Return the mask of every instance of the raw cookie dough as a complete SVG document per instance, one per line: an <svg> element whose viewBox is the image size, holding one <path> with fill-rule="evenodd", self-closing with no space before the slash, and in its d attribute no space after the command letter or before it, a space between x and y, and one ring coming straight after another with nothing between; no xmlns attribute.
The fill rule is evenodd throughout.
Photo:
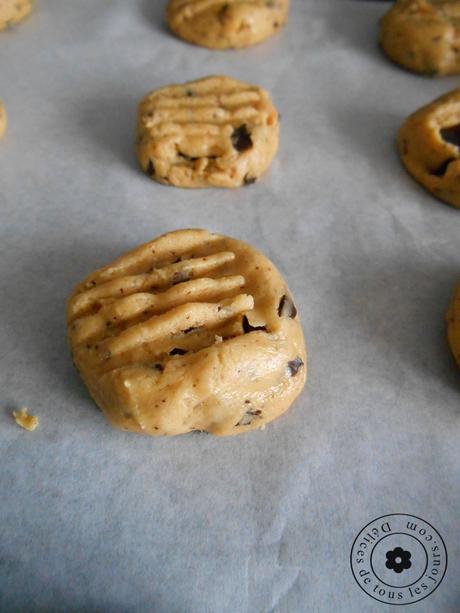
<svg viewBox="0 0 460 613"><path fill-rule="evenodd" d="M8 28L23 20L31 11L33 6L32 0L0 0L0 31Z"/></svg>
<svg viewBox="0 0 460 613"><path fill-rule="evenodd" d="M436 197L456 207L460 207L460 89L456 89L415 112L404 123L398 132L398 143L401 159L409 173L430 192Z"/></svg>
<svg viewBox="0 0 460 613"><path fill-rule="evenodd" d="M179 37L191 43L213 49L241 48L256 44L266 39L279 30L287 21L289 5L289 0L170 0L167 11L167 17L170 28Z"/></svg>
<svg viewBox="0 0 460 613"><path fill-rule="evenodd" d="M75 364L95 401L115 428L153 435L174 435L199 430L222 436L233 435L260 428L286 411L303 388L306 378L306 353L302 330L288 287L280 274L269 260L246 243L203 230L181 230L166 234L128 253L86 278L72 293L67 308L68 334Z"/></svg>
<svg viewBox="0 0 460 613"><path fill-rule="evenodd" d="M460 284L456 289L447 315L448 329L448 339L451 350L458 365L460 368Z"/></svg>
<svg viewBox="0 0 460 613"><path fill-rule="evenodd" d="M451 74L456 74L460 72L460 0L398 0L381 20L380 41L383 50L391 60L411 71L432 76L439 76Z"/></svg>
<svg viewBox="0 0 460 613"><path fill-rule="evenodd" d="M254 183L270 165L278 147L279 139L279 116L267 92L260 88L222 75L189 82L182 85L172 85L150 93L141 102L138 113L137 142L137 152L141 166L150 177L163 184L192 188L207 187L234 187Z"/></svg>
<svg viewBox="0 0 460 613"><path fill-rule="evenodd" d="M0 101L0 138L4 135L7 127L7 116L5 108L1 100Z"/></svg>
<svg viewBox="0 0 460 613"><path fill-rule="evenodd" d="M39 420L37 416L30 415L27 408L23 408L18 411L13 411L13 416L18 426L22 428L31 432L37 428L39 424Z"/></svg>

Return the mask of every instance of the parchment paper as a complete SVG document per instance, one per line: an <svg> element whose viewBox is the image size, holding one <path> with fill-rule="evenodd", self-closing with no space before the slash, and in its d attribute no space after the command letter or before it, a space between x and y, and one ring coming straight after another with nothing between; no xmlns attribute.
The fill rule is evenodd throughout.
<svg viewBox="0 0 460 613"><path fill-rule="evenodd" d="M450 559L447 575L437 591L410 611L459 612L460 374L447 348L444 317L455 285L460 279L460 212L438 202L416 185L401 167L395 149L395 132L408 113L459 84L458 78L432 80L412 75L388 63L376 46L377 20L390 4L341 0L293 0L289 28L265 44L245 51L215 52L187 45L169 34L163 20L165 2L158 0L38 0L32 17L16 29L0 34L0 94L9 110L10 128L0 147L0 405L0 607L2 611L75 611L189 613L388 611L393 608L370 599L354 582L349 561L352 541L365 524L386 513L411 513L430 521L444 537ZM173 228L202 226L249 241L270 257L287 277L301 314L309 351L309 380L302 396L287 414L261 432L225 439L196 434L170 439L153 439L112 430L90 399L72 366L65 338L65 302L69 291L83 276L135 246ZM221 72L268 88L282 115L282 146L270 172L257 185L237 190L184 191L154 184L139 171L132 147L137 102L147 91L163 85ZM10 411L23 405L41 418L40 428L32 435L16 427Z"/></svg>

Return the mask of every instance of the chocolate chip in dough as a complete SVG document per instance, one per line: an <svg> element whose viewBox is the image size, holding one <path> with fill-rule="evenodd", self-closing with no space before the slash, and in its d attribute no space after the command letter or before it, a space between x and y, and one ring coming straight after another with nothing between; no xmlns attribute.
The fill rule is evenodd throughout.
<svg viewBox="0 0 460 613"><path fill-rule="evenodd" d="M151 177L153 177L155 174L155 169L154 164L152 160L149 160L146 170L146 173Z"/></svg>
<svg viewBox="0 0 460 613"><path fill-rule="evenodd" d="M247 175L245 175L244 180L244 185L247 186L251 185L255 183L256 183L257 179L256 177L251 177Z"/></svg>
<svg viewBox="0 0 460 613"><path fill-rule="evenodd" d="M252 326L249 322L248 318L244 315L242 322L243 329L244 333L249 333L255 331L265 331L266 333L267 329L266 326Z"/></svg>
<svg viewBox="0 0 460 613"><path fill-rule="evenodd" d="M169 353L170 356L180 355L184 355L188 352L186 350L179 348L173 348Z"/></svg>
<svg viewBox="0 0 460 613"><path fill-rule="evenodd" d="M442 139L448 143L456 146L460 148L460 124L459 124L446 128L441 128L440 132Z"/></svg>
<svg viewBox="0 0 460 613"><path fill-rule="evenodd" d="M231 138L233 146L238 152L243 152L248 150L253 147L253 142L245 124L244 124L234 129Z"/></svg>
<svg viewBox="0 0 460 613"><path fill-rule="evenodd" d="M288 317L293 319L297 316L297 311L296 307L291 298L291 297L285 294L281 298L278 309L278 313L279 317Z"/></svg>
<svg viewBox="0 0 460 613"><path fill-rule="evenodd" d="M443 162L439 167L432 171L431 170L431 174L438 177L442 177L446 174L448 167L456 158L449 158Z"/></svg>
<svg viewBox="0 0 460 613"><path fill-rule="evenodd" d="M293 360L288 362L288 368L290 376L293 377L297 374L304 364L301 358L297 357Z"/></svg>

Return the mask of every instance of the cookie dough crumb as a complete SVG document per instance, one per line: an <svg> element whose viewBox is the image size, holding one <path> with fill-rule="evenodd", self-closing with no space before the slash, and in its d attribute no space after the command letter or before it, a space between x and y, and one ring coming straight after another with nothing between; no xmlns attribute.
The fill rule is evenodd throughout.
<svg viewBox="0 0 460 613"><path fill-rule="evenodd" d="M6 111L4 105L0 99L0 138L3 136L6 130L7 124L7 118Z"/></svg>
<svg viewBox="0 0 460 613"><path fill-rule="evenodd" d="M18 411L13 411L13 416L17 424L21 427L31 432L37 428L39 424L39 420L37 416L29 415L27 408L23 408Z"/></svg>

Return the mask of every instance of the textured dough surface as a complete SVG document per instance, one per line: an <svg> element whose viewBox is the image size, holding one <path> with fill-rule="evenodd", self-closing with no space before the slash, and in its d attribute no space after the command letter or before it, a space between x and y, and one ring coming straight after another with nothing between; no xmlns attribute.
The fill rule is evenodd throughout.
<svg viewBox="0 0 460 613"><path fill-rule="evenodd" d="M7 126L7 114L4 105L0 99L0 138L5 134Z"/></svg>
<svg viewBox="0 0 460 613"><path fill-rule="evenodd" d="M8 28L23 20L32 10L33 4L31 0L0 0L0 31Z"/></svg>
<svg viewBox="0 0 460 613"><path fill-rule="evenodd" d="M447 314L448 330L448 340L453 355L459 367L460 367L460 285L458 285L455 291Z"/></svg>
<svg viewBox="0 0 460 613"><path fill-rule="evenodd" d="M178 36L188 42L213 49L239 48L253 45L261 42L277 32L288 20L289 0L170 0L167 11L167 17L170 28Z"/></svg>
<svg viewBox="0 0 460 613"><path fill-rule="evenodd" d="M381 20L380 37L380 42L384 51L391 60L411 71L432 76L439 76L460 73L460 0L398 0Z"/></svg>
<svg viewBox="0 0 460 613"><path fill-rule="evenodd" d="M202 230L180 230L162 236L136 249L89 276L75 289L69 300L67 312L68 333L74 361L91 395L113 425L121 429L153 435L175 435L197 430L219 435L233 435L260 428L286 411L303 388L306 378L306 353L302 330L289 290L280 274L267 258L246 243Z"/></svg>
<svg viewBox="0 0 460 613"><path fill-rule="evenodd" d="M448 340L453 355L459 367L460 367L460 284L456 289L447 315L448 329Z"/></svg>
<svg viewBox="0 0 460 613"><path fill-rule="evenodd" d="M436 197L456 207L460 207L460 89L456 89L418 110L405 121L398 133L398 143L401 159L409 173L421 184Z"/></svg>
<svg viewBox="0 0 460 613"><path fill-rule="evenodd" d="M236 187L255 182L270 165L278 147L279 139L279 120L278 113L266 91L258 87L223 76L215 76L163 88L149 94L141 101L138 112L137 147L139 162L146 173L153 179L164 184L190 188L215 187Z"/></svg>

